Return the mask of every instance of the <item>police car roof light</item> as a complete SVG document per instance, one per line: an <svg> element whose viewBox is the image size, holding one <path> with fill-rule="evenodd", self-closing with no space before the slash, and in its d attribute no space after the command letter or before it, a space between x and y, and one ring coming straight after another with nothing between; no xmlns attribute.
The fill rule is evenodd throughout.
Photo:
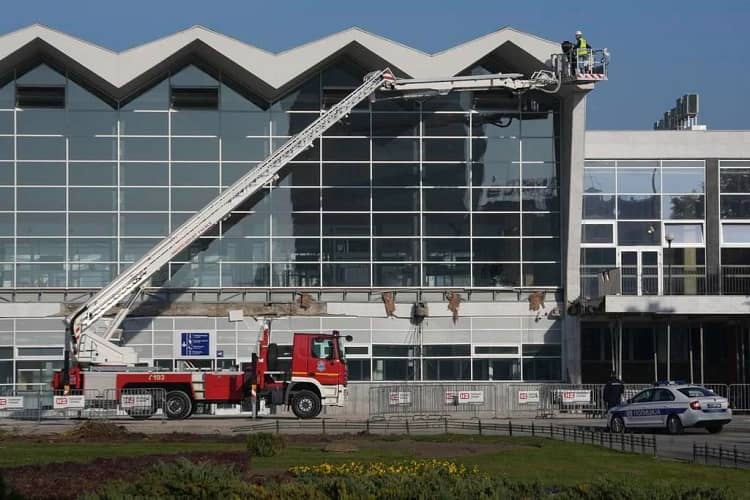
<svg viewBox="0 0 750 500"><path fill-rule="evenodd" d="M659 386L678 385L686 385L686 382L681 380L675 380L671 381L665 380L661 380L663 381L656 381L653 386Z"/></svg>

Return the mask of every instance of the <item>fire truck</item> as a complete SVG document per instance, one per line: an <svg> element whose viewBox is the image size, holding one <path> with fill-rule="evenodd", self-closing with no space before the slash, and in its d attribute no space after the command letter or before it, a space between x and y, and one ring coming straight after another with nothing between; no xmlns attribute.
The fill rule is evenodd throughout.
<svg viewBox="0 0 750 500"><path fill-rule="evenodd" d="M271 341L271 322L263 321L256 351L248 368L242 371L163 371L140 367L137 354L131 347L120 345L119 326L134 306L150 278L181 251L203 234L230 216L231 212L260 189L275 182L279 173L289 162L306 149L329 128L349 114L353 108L366 99L427 98L455 91L477 91L502 88L519 93L533 89L553 93L559 90L561 83L560 71L538 70L529 79L520 74L496 74L426 79L398 79L389 68L368 74L363 84L289 140L151 249L65 319L66 337L64 368L54 375L53 388L65 394L108 394L118 402L124 390L133 389L158 389L165 394L162 408L168 418L179 419L190 417L198 403L240 403L253 397L271 407L286 405L300 418L315 418L324 406L343 406L346 396L347 375L342 336L338 333L294 333L290 370L276 370L278 348ZM100 320L106 325L103 332L92 327ZM139 416L149 416L152 412L147 411ZM114 309L114 316L105 318Z"/></svg>

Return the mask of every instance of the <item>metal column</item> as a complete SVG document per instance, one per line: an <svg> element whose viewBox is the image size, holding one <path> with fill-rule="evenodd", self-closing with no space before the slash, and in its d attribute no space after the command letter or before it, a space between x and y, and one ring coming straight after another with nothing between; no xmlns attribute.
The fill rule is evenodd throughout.
<svg viewBox="0 0 750 500"><path fill-rule="evenodd" d="M704 323L700 322L700 384L703 385L704 383L704 329L703 324Z"/></svg>
<svg viewBox="0 0 750 500"><path fill-rule="evenodd" d="M671 380L671 365L670 367L671 361L671 321L667 319L667 335L666 342L667 340L666 353L666 379L667 381Z"/></svg>

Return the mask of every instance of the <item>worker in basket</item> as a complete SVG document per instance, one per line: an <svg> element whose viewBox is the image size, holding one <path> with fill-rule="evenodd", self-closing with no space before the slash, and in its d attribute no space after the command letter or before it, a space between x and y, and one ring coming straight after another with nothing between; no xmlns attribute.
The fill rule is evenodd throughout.
<svg viewBox="0 0 750 500"><path fill-rule="evenodd" d="M576 42L574 53L576 64L576 69L577 73L586 73L591 71L591 60L592 48L580 30L575 32Z"/></svg>

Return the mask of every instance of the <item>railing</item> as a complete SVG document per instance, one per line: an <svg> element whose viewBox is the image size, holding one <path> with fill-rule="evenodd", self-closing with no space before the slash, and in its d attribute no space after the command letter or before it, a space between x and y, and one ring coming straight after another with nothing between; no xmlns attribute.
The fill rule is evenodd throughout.
<svg viewBox="0 0 750 500"><path fill-rule="evenodd" d="M746 467L750 466L750 455L747 451L739 450L736 445L726 446L720 444L717 446L709 446L706 442L702 445L695 442L693 444L693 462L723 466L729 466L737 468Z"/></svg>
<svg viewBox="0 0 750 500"><path fill-rule="evenodd" d="M652 296L657 295L750 295L750 266L721 266L719 274L708 273L705 266L675 266L661 265L661 279L659 266L623 266L616 268L601 266L581 266L581 293L583 297L596 298L606 295ZM603 289L601 276L610 273L614 276L613 269L619 270L619 284Z"/></svg>
<svg viewBox="0 0 750 500"><path fill-rule="evenodd" d="M556 72L561 76L564 81L589 81L606 80L608 77L608 70L610 55L608 49L587 50L585 54L578 55L578 50L574 47L569 51L564 53L552 55L552 64Z"/></svg>

